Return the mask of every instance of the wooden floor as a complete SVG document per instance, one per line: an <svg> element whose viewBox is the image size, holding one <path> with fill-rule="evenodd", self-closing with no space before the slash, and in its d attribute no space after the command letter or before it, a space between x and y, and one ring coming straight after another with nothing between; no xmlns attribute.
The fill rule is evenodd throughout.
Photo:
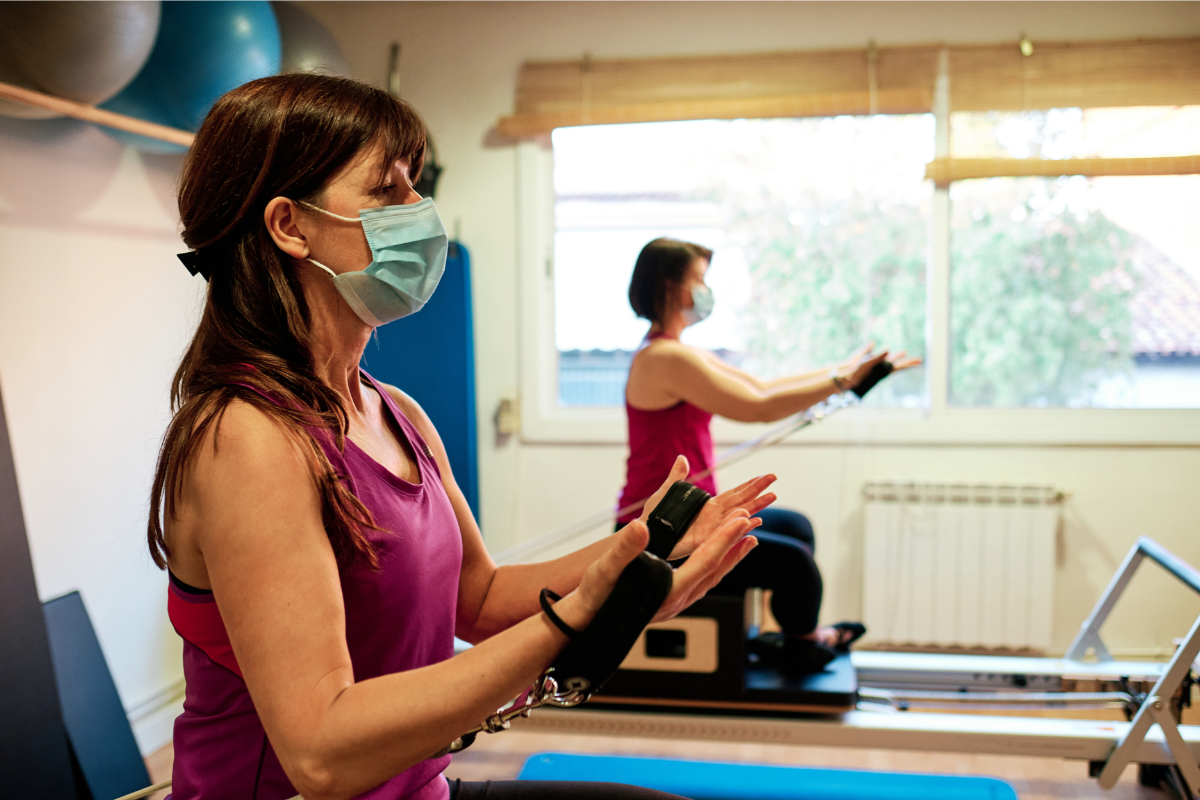
<svg viewBox="0 0 1200 800"><path fill-rule="evenodd" d="M1012 783L1022 800L1163 800L1163 793L1136 785L1136 768L1127 769L1117 787L1107 793L1088 777L1086 764L1055 759L860 749L841 749L816 747L566 735L525 732L516 729L496 735L481 735L470 749L454 757L446 776L470 781L515 779L528 756L545 751L631 755L791 765L990 776ZM169 779L173 752L170 744L146 758L153 782ZM165 792L156 795L153 800L163 800Z"/></svg>
<svg viewBox="0 0 1200 800"><path fill-rule="evenodd" d="M144 758L151 780L151 785L157 784L170 779L173 761L173 744L168 744ZM167 789L150 796L150 800L164 800L171 790Z"/></svg>

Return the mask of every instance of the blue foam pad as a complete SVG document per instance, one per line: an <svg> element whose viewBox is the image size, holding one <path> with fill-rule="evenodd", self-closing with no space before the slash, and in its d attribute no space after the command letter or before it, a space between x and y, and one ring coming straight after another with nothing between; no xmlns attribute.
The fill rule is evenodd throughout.
<svg viewBox="0 0 1200 800"><path fill-rule="evenodd" d="M88 797L105 800L134 792L149 785L150 779L113 679L80 594L76 591L43 603L44 616L67 736L89 791Z"/></svg>
<svg viewBox="0 0 1200 800"><path fill-rule="evenodd" d="M543 753L531 756L524 765L518 779L536 780L619 782L658 790L697 800L1019 800L1013 786L994 778L967 776L867 771L628 757Z"/></svg>

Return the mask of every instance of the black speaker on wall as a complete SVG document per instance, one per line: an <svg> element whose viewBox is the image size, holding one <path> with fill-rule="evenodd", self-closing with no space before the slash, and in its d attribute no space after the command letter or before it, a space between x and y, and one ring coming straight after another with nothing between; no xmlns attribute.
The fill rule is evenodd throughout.
<svg viewBox="0 0 1200 800"><path fill-rule="evenodd" d="M46 800L76 800L77 795L42 607L37 592L19 496L10 439L0 395L0 784L4 797Z"/></svg>

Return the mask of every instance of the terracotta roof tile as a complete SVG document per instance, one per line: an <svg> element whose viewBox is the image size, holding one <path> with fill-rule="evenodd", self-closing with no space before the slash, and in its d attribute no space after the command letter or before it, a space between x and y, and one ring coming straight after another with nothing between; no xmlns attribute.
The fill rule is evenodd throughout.
<svg viewBox="0 0 1200 800"><path fill-rule="evenodd" d="M1200 279L1173 261L1159 249L1143 239L1134 248L1132 255L1133 268L1141 275L1142 287L1129 304L1134 317L1133 329L1133 353L1144 356L1200 356Z"/></svg>

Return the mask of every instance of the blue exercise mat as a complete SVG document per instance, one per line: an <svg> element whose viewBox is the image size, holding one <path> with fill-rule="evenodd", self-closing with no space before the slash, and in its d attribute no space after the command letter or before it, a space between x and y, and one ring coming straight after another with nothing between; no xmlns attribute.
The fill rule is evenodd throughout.
<svg viewBox="0 0 1200 800"><path fill-rule="evenodd" d="M1012 786L998 779L985 777L868 771L645 758L542 753L531 756L525 763L518 778L525 780L586 781L616 782L650 788L697 800L1019 800Z"/></svg>

